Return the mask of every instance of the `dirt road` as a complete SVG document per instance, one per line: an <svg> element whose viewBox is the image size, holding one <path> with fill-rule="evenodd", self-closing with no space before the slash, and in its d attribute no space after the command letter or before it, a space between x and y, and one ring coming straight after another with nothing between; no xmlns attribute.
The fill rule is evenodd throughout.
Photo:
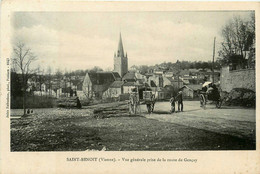
<svg viewBox="0 0 260 174"><path fill-rule="evenodd" d="M170 102L156 102L155 107L153 114L145 114L146 110L145 105L141 105L141 109L144 114L146 118L160 120L158 121L168 122L181 125L187 126L193 128L201 129L217 133L235 136L241 138L247 139L251 141L255 141L256 116L256 112L255 109L250 109L238 107L232 107L224 106L220 109L218 109L213 105L207 105L205 110L199 107L199 101L184 101L184 112L180 112L171 114L169 113L170 109ZM176 106L177 109L177 103Z"/></svg>
<svg viewBox="0 0 260 174"><path fill-rule="evenodd" d="M23 113L23 109L11 110L11 151L74 151L97 150L121 151L146 150L246 150L251 150L255 149L255 109L231 108L215 109L213 105L204 110L200 108L198 102L184 101L184 112L169 114L170 104L167 102L156 103L154 113L150 114L146 114L146 110L144 105L141 106L141 115L129 115L128 110L124 109L125 104L120 108L118 103L100 104L81 109L47 108L49 109L34 109L34 114L27 117L16 117ZM105 113L99 111L101 110L106 111ZM120 113L117 109L121 109Z"/></svg>

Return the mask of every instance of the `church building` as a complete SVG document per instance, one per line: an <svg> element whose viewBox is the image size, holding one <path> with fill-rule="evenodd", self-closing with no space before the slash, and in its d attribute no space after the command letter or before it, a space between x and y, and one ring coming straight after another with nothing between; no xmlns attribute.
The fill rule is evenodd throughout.
<svg viewBox="0 0 260 174"><path fill-rule="evenodd" d="M114 56L114 71L112 72L87 72L83 82L82 87L83 92L87 98L97 98L95 99L102 98L104 92L111 94L109 96L115 92L116 96L117 96L122 93L121 89L123 84L122 79L123 76L127 74L128 70L128 62L127 53L125 54L124 52L122 40L121 36L121 32L120 34L118 48L118 49ZM109 90L112 89L113 87L113 90Z"/></svg>
<svg viewBox="0 0 260 174"><path fill-rule="evenodd" d="M127 53L124 53L123 45L122 41L121 32L120 34L118 48L117 52L114 55L114 72L118 72L118 73L122 78L128 71L128 62Z"/></svg>

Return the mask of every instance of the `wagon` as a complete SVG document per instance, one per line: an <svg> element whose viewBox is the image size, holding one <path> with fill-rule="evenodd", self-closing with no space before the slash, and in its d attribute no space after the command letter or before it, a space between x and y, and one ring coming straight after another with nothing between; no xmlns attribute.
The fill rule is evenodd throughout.
<svg viewBox="0 0 260 174"><path fill-rule="evenodd" d="M217 90L211 92L207 92L204 90L199 91L200 101L200 103L201 107L205 109L206 107L207 101L210 100L208 101L212 101L216 104L216 108L220 108L222 104L223 99L222 101L219 91ZM207 86L211 86L212 84L213 83L208 83ZM207 87L206 86L204 83L203 88Z"/></svg>

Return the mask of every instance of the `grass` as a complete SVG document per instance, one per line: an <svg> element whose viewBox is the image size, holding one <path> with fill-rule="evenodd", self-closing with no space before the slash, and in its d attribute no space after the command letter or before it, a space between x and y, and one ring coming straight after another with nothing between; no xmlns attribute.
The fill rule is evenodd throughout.
<svg viewBox="0 0 260 174"><path fill-rule="evenodd" d="M43 96L27 96L26 103L26 107L29 108L52 108L56 106L56 99L54 98ZM23 107L23 97L18 96L16 97L12 97L11 100L11 108L14 109L22 109Z"/></svg>
<svg viewBox="0 0 260 174"><path fill-rule="evenodd" d="M131 116L124 114L102 119L93 118L93 109L96 108L92 106L84 109L37 109L35 115L19 119L11 119L11 151L75 151L98 150L105 149L111 151L140 151L147 150L151 151L170 150L232 150L255 149L255 143L238 137L216 133L209 131L189 127L172 123L158 121L140 116ZM18 110L13 110L11 114L16 115Z"/></svg>

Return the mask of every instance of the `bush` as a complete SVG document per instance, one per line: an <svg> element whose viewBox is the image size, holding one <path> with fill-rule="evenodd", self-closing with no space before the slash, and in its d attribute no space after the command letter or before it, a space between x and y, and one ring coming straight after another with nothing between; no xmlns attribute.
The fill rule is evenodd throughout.
<svg viewBox="0 0 260 174"><path fill-rule="evenodd" d="M89 103L93 102L89 99L80 99L81 105L83 106L87 106L91 104Z"/></svg>
<svg viewBox="0 0 260 174"><path fill-rule="evenodd" d="M230 91L230 92L227 96L226 100L226 104L231 105L236 105L250 107L255 107L256 98L255 93L254 91L248 89L240 88L235 88Z"/></svg>
<svg viewBox="0 0 260 174"><path fill-rule="evenodd" d="M44 96L28 96L26 99L26 107L29 108L51 108L56 107L56 100L57 99ZM22 109L23 107L23 97L19 97L21 96L17 97L11 97L11 109Z"/></svg>

